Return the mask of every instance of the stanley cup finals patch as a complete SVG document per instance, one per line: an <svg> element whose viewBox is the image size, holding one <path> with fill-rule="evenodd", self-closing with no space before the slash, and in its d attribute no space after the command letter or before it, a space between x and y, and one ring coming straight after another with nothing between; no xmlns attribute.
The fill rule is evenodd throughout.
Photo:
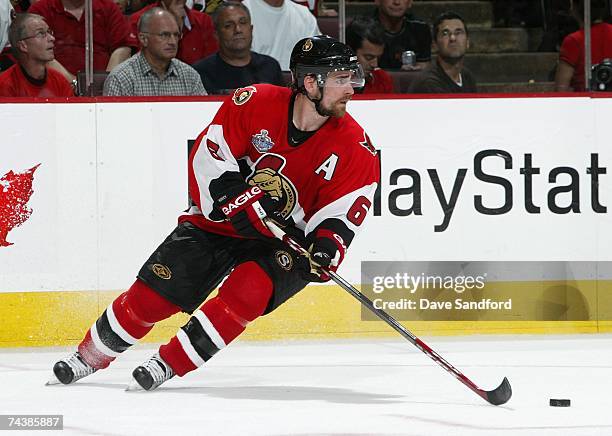
<svg viewBox="0 0 612 436"><path fill-rule="evenodd" d="M257 134L253 134L251 141L253 145L260 153L264 153L272 149L275 144L269 136L267 130L263 129Z"/></svg>

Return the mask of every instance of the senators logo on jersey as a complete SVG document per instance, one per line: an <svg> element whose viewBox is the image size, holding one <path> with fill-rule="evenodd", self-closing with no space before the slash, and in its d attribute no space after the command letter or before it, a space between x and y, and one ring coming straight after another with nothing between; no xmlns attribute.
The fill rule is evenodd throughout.
<svg viewBox="0 0 612 436"><path fill-rule="evenodd" d="M282 174L282 170L286 162L284 157L274 154L266 154L256 161L252 174L247 178L247 182L252 185L256 185L281 204L280 215L284 218L290 217L297 203L297 190L289 179Z"/></svg>
<svg viewBox="0 0 612 436"><path fill-rule="evenodd" d="M242 105L246 103L252 96L258 90L253 86L247 86L249 87L240 88L235 91L232 99L235 105Z"/></svg>

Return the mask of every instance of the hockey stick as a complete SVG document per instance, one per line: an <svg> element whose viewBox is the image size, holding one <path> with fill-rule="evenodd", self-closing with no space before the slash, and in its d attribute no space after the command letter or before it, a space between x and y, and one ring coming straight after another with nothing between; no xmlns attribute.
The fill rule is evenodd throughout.
<svg viewBox="0 0 612 436"><path fill-rule="evenodd" d="M330 270L323 270L328 274L333 281L358 300L378 317L389 325L410 342L425 354L437 363L471 390L491 404L496 405L501 405L506 403L512 396L512 391L511 386L506 376L500 385L491 391L487 391L480 388L460 371L402 325L395 319L384 311L375 307L372 301L335 272ZM265 219L266 224L275 237L283 241L299 254L309 256L309 252L305 249L296 241L284 232L273 220Z"/></svg>

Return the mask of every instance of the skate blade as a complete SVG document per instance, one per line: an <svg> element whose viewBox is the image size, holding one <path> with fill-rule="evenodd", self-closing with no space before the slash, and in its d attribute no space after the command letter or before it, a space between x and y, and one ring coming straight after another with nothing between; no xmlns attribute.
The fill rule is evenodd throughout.
<svg viewBox="0 0 612 436"><path fill-rule="evenodd" d="M129 384L125 390L126 392L139 391L144 391L144 389L140 386L136 380L132 379L132 380Z"/></svg>

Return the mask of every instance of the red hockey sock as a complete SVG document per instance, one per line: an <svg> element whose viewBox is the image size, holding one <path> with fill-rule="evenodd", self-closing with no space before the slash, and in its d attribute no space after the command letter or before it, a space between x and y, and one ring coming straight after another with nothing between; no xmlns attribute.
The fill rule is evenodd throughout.
<svg viewBox="0 0 612 436"><path fill-rule="evenodd" d="M244 331L247 324L262 314L265 310L272 294L273 288L272 279L254 262L247 262L236 267L220 289L218 296L206 302L194 315L169 343L160 347L160 355L180 377L197 368L232 341Z"/></svg>
<svg viewBox="0 0 612 436"><path fill-rule="evenodd" d="M92 366L99 369L105 368L121 353L147 334L153 327L156 322L167 318L180 311L180 308L159 295L140 280L136 280L130 289L116 298L89 330L82 342L77 347L84 360Z"/></svg>

